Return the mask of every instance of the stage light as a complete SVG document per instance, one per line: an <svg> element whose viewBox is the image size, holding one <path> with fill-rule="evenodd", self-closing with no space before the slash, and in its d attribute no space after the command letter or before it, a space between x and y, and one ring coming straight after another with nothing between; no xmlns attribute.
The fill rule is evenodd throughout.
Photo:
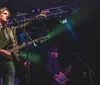
<svg viewBox="0 0 100 85"><path fill-rule="evenodd" d="M60 23L64 24L67 23L67 19L64 19L60 20L59 18Z"/></svg>

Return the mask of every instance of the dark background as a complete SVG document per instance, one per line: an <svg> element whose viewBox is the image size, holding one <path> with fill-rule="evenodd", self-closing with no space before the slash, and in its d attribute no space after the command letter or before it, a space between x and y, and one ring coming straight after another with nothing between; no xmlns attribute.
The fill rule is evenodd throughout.
<svg viewBox="0 0 100 85"><path fill-rule="evenodd" d="M81 60L84 61L87 66L92 69L93 72L96 73L96 70L98 65L99 64L97 60L99 51L99 30L99 16L100 12L99 7L99 2L98 2L91 0L35 0L1 0L0 4L1 8L2 6L6 6L11 10L12 14L16 14L16 12L30 12L32 9L41 8L41 9L64 5L77 4L77 8L78 7L82 8L82 12L81 16L86 15L85 16L82 22L77 25L78 26L73 27L74 31L76 34L78 38L78 40L74 40L70 32L66 31L63 33L55 37L50 40L43 43L43 46L55 46L59 47L60 51L60 55L61 55L60 59L62 67L64 67L65 68L69 63L72 67L72 71L71 69L70 75L69 77L71 81L70 80L69 85L91 85L87 83L90 81L88 80L90 79L84 80L83 72L87 72L89 71L85 65L81 62ZM31 64L31 76L33 80L32 80L35 84L36 85L40 83L40 82L44 84L46 78L47 78L45 74L45 70L44 66L43 68L39 65L35 65ZM96 82L96 74L94 76L92 72L93 85L97 85ZM77 58L77 54L78 53L79 54ZM88 76L89 76L88 72L87 75ZM83 17L80 17L80 18L81 19ZM52 18L51 21L49 22L52 22ZM42 48L43 50L43 47L39 47ZM50 28L47 29L50 30ZM76 52L78 52L77 53L73 53ZM20 74L19 72L18 74ZM35 83L34 81L35 79Z"/></svg>

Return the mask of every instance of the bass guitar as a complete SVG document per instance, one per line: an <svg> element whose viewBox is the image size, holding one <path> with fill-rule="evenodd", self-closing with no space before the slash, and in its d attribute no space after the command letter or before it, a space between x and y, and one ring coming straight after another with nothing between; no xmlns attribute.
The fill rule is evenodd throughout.
<svg viewBox="0 0 100 85"><path fill-rule="evenodd" d="M55 80L61 85L66 85L69 80L66 76L70 71L72 69L71 65L68 69L67 67L65 72L59 72L59 74L55 76Z"/></svg>

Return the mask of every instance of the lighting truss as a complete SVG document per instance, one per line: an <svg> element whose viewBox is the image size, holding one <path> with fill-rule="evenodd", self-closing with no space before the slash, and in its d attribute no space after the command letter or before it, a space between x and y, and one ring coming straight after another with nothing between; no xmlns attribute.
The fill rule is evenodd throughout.
<svg viewBox="0 0 100 85"><path fill-rule="evenodd" d="M71 12L71 8L70 10L69 6L65 6L67 5L63 6L60 6L51 8L43 9L42 11L48 10L49 12L48 14L47 12L46 18L45 16L44 20L54 18L60 18L65 15L69 14ZM17 21L20 22L24 22L29 21L34 19L30 16L29 17L29 13L20 13L22 14L18 14L15 16L13 17L16 18ZM7 25L9 26L10 25L14 24L14 20L11 19L13 18L9 18L9 21ZM36 16L36 15L35 14L35 16Z"/></svg>

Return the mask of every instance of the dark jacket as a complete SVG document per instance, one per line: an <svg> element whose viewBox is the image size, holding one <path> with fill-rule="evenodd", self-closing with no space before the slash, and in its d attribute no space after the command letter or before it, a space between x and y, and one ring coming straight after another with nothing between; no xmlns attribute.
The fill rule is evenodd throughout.
<svg viewBox="0 0 100 85"><path fill-rule="evenodd" d="M0 49L4 49L7 50L7 49L11 44L12 43L10 37L9 36L9 32L12 31L15 39L17 42L17 39L16 32L18 28L22 27L23 29L23 27L26 28L27 28L27 26L33 21L28 21L30 22L26 22L26 23L19 26L14 26L2 28L0 28ZM12 60L16 60L16 59L13 54L13 52L11 56L5 56L7 57L0 55L0 62L5 61Z"/></svg>
<svg viewBox="0 0 100 85"><path fill-rule="evenodd" d="M59 59L50 55L49 55L46 60L46 67L47 67L49 71L52 76L53 78L54 76L54 75L59 73L61 69L60 67L59 60Z"/></svg>

